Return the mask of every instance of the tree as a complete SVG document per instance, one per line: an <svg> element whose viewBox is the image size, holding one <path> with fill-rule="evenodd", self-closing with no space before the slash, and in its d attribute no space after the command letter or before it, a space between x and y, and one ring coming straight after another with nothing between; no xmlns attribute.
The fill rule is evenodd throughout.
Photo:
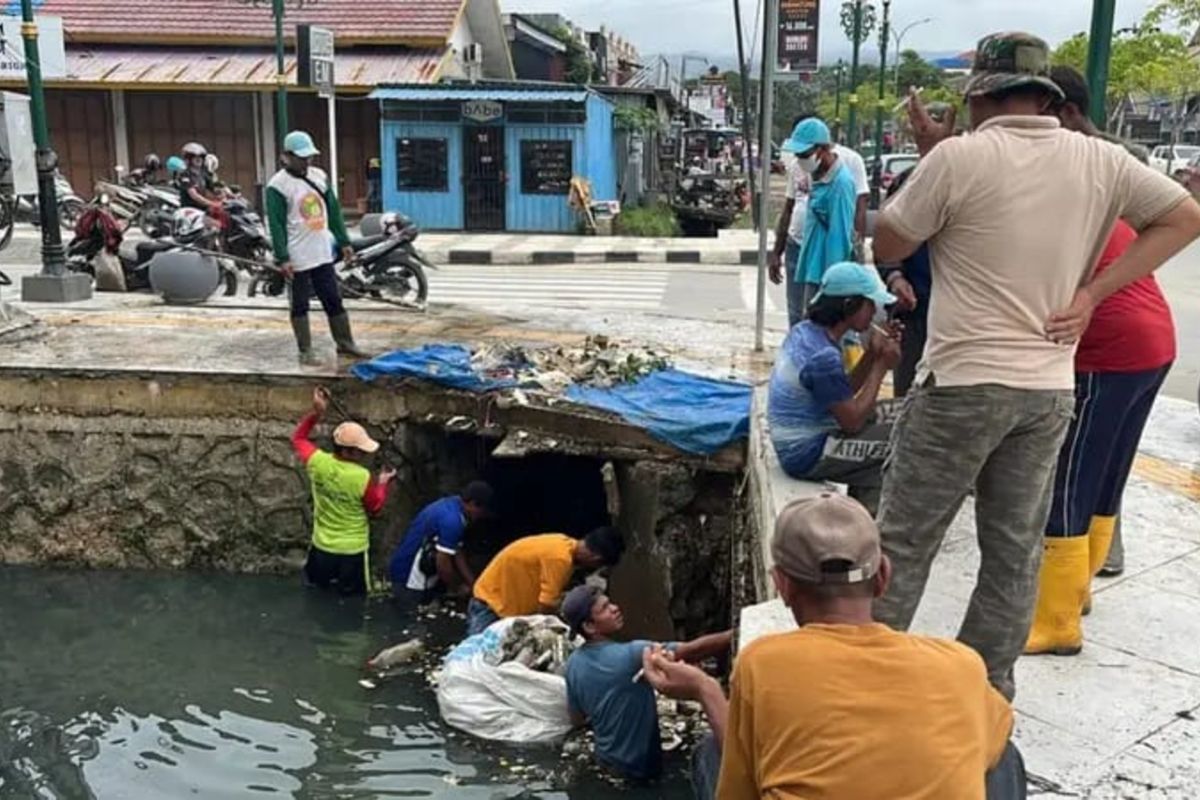
<svg viewBox="0 0 1200 800"><path fill-rule="evenodd" d="M569 82L579 84L587 84L592 82L595 77L594 63L591 51L580 42L566 26L561 26L554 31L554 36L567 47L565 79Z"/></svg>
<svg viewBox="0 0 1200 800"><path fill-rule="evenodd" d="M1186 40L1182 36L1145 25L1132 30L1120 32L1114 37L1110 63L1107 101L1110 107L1120 103L1130 94L1144 94L1175 100L1200 90L1200 67L1192 57ZM1088 36L1081 33L1062 43L1052 54L1052 63L1070 66L1085 72L1088 47ZM1173 4L1183 0L1165 0ZM1194 2L1200 12L1200 0Z"/></svg>
<svg viewBox="0 0 1200 800"><path fill-rule="evenodd" d="M910 87L925 87L926 90L944 86L944 73L940 68L924 60L916 50L907 49L901 52L897 81L901 91L906 91Z"/></svg>
<svg viewBox="0 0 1200 800"><path fill-rule="evenodd" d="M1144 18L1143 24L1150 27L1172 24L1179 28L1193 31L1200 23L1200 0L1158 0L1151 7Z"/></svg>

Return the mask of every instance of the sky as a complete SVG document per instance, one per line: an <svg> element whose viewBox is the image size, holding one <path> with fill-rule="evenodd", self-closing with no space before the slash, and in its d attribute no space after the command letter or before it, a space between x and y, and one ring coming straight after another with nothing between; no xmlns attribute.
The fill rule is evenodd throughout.
<svg viewBox="0 0 1200 800"><path fill-rule="evenodd" d="M633 41L643 54L697 52L724 60L737 57L733 18L733 0L501 0L505 12L557 12L592 30L602 24ZM935 21L911 28L902 45L923 52L943 53L970 50L981 36L994 31L1018 29L1038 34L1053 44L1089 28L1092 0L892 0L892 17L898 28L930 16ZM822 0L820 49L822 64L847 54L849 47L838 20L841 0ZM1138 22L1153 0L1117 0L1117 28ZM762 0L741 0L747 28L752 23ZM876 34L867 49L867 60L877 60Z"/></svg>

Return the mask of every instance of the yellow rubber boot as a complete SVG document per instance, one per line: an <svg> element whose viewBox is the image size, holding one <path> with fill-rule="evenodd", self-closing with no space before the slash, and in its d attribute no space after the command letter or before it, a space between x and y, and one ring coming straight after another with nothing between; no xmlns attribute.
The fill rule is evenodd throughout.
<svg viewBox="0 0 1200 800"><path fill-rule="evenodd" d="M1107 559L1113 539L1116 522L1116 517L1092 516L1088 534L1089 548L1089 581L1085 592L1082 610L1083 615L1089 615L1092 607L1091 578L1095 577Z"/></svg>
<svg viewBox="0 0 1200 800"><path fill-rule="evenodd" d="M1077 654L1082 648L1083 641L1081 619L1082 602L1090 579L1089 566L1089 536L1047 537L1044 541L1044 556L1040 574L1038 597L1034 620L1024 652L1028 655L1049 654L1065 656Z"/></svg>

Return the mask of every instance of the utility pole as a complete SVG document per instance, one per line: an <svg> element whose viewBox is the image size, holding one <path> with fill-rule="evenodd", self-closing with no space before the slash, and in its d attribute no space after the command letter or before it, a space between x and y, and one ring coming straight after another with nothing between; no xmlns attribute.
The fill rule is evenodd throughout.
<svg viewBox="0 0 1200 800"><path fill-rule="evenodd" d="M841 10L841 19L843 30L853 44L848 102L849 108L849 136L847 143L849 147L855 148L859 140L857 117L858 98L857 94L860 48L875 26L875 7L867 0L845 0Z"/></svg>
<svg viewBox="0 0 1200 800"><path fill-rule="evenodd" d="M895 79L894 77L895 96L900 97L900 90L899 69L901 61L901 56L903 52L902 45L904 39L911 30L916 27L933 22L934 18L928 17L912 22L897 32L893 33L896 45L895 50L894 67Z"/></svg>
<svg viewBox="0 0 1200 800"><path fill-rule="evenodd" d="M778 58L779 0L765 0L766 7L764 28L765 34L762 74L762 102L760 112L760 157L762 200L759 206L759 243L756 306L755 352L764 351L765 310L766 296L768 235L769 231L770 187L774 93L774 79Z"/></svg>
<svg viewBox="0 0 1200 800"><path fill-rule="evenodd" d="M90 277L82 273L68 271L62 242L55 184L55 174L59 158L52 148L47 123L37 25L34 17L32 0L21 0L22 20L21 30L25 49L25 58L38 180L39 217L42 245L42 267L39 274L24 277L22 281L22 299L27 302L72 302L89 299L92 295L92 285Z"/></svg>
<svg viewBox="0 0 1200 800"><path fill-rule="evenodd" d="M1106 101L1115 11L1115 0L1094 0L1091 28L1089 37L1087 67L1087 79L1091 100L1089 115L1094 123L1102 130L1107 130L1107 112Z"/></svg>
<svg viewBox="0 0 1200 800"><path fill-rule="evenodd" d="M749 67L745 57L745 49L740 0L733 0L742 100L742 129L745 142L744 149L746 156L745 160L752 206L751 213L756 226L759 220L758 208L761 201L757 191L757 182L752 159L749 157L753 140L753 124L751 116L751 101Z"/></svg>
<svg viewBox="0 0 1200 800"><path fill-rule="evenodd" d="M872 178L872 198L874 206L878 209L881 199L881 188L884 116L885 105L884 96L886 84L886 63L889 39L890 11L891 0L883 0L883 14L880 41L880 59L877 102L876 107L875 134L875 161L874 174Z"/></svg>

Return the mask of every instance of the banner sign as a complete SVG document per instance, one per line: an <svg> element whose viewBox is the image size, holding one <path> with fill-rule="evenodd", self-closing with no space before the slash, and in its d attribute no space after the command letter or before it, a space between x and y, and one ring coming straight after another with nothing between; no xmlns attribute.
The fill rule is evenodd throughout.
<svg viewBox="0 0 1200 800"><path fill-rule="evenodd" d="M334 36L332 30L309 25L299 25L297 33L298 75L297 80L299 86L316 88L321 97L332 97L334 93L335 78L334 69Z"/></svg>
<svg viewBox="0 0 1200 800"><path fill-rule="evenodd" d="M778 71L791 73L813 71L818 68L818 41L820 0L779 0L778 57Z"/></svg>

